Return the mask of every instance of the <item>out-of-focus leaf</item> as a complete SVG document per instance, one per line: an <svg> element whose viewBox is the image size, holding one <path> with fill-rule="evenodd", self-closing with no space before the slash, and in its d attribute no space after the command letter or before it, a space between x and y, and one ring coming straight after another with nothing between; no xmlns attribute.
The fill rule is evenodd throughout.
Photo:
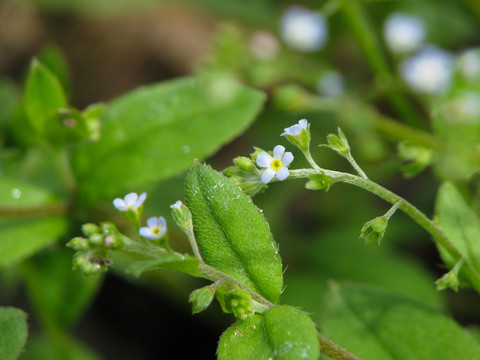
<svg viewBox="0 0 480 360"><path fill-rule="evenodd" d="M100 141L83 145L77 149L74 167L79 179L79 199L85 205L91 205L100 200L108 199L122 194L130 189L165 179L181 172L190 166L194 158L202 159L210 155L247 128L260 110L265 98L263 93L243 86L229 78L221 77L192 77L173 80L135 90L113 101L105 110L100 118L102 128Z"/></svg>
<svg viewBox="0 0 480 360"><path fill-rule="evenodd" d="M74 340L66 338L64 340L65 342L63 348L64 352L60 355L54 344L52 344L51 339L38 335L29 339L28 343L24 352L20 355L20 360L37 360L41 359L56 360L63 360L67 359L72 360L100 360L101 357L84 345Z"/></svg>
<svg viewBox="0 0 480 360"><path fill-rule="evenodd" d="M185 183L185 198L193 217L194 230L200 251L206 263L219 270L235 278L240 282L274 302L278 301L282 290L283 284L282 266L277 247L265 218L251 200L230 180L210 167L196 162L188 173Z"/></svg>
<svg viewBox="0 0 480 360"><path fill-rule="evenodd" d="M0 102L2 105L0 108L0 131L2 131L5 124L9 122L14 110L15 105L18 101L19 97L18 90L13 82L8 79L2 78L0 81Z"/></svg>
<svg viewBox="0 0 480 360"><path fill-rule="evenodd" d="M467 259L476 267L477 271L480 271L480 219L477 214L466 202L460 193L453 184L449 182L444 182L440 188L437 197L435 212L439 220L442 230L445 234L461 253ZM439 246L440 253L445 263L451 267L455 266L455 261L445 249Z"/></svg>
<svg viewBox="0 0 480 360"><path fill-rule="evenodd" d="M53 74L54 74L61 84L66 93L69 94L71 82L69 68L65 57L61 50L57 45L53 44L46 44L42 49L38 56L39 61Z"/></svg>
<svg viewBox="0 0 480 360"><path fill-rule="evenodd" d="M126 271L137 277L139 277L143 272L162 268L165 269L174 270L184 272L190 274L194 276L199 276L200 274L198 270L199 261L195 258L191 256L185 255L186 256L175 254L164 254L166 255L159 259L153 259L134 262L133 264L129 265Z"/></svg>
<svg viewBox="0 0 480 360"><path fill-rule="evenodd" d="M306 314L295 308L288 306L277 306L260 315L256 315L244 321L238 321L225 331L220 340L217 352L219 360L228 360L273 359L286 360L309 359L319 359L320 351L315 324Z"/></svg>
<svg viewBox="0 0 480 360"><path fill-rule="evenodd" d="M327 297L322 310L321 333L339 345L362 359L377 360L441 359L446 360L468 360L480 358L480 346L467 332L451 319L441 312L405 297L371 288L355 285L333 285Z"/></svg>
<svg viewBox="0 0 480 360"><path fill-rule="evenodd" d="M65 216L50 216L27 219L12 219L0 218L0 266L7 265L19 261L58 239L65 231L67 226L67 222ZM0 205L4 207L11 207L11 214L15 213L15 208L22 209L38 206L51 206L54 202L54 198L49 192L30 184L17 180L3 177L5 178L0 178ZM37 215L41 215L41 211Z"/></svg>
<svg viewBox="0 0 480 360"><path fill-rule="evenodd" d="M26 342L28 333L26 315L24 312L18 309L10 307L0 307L0 358L4 360L14 360L18 358Z"/></svg>
<svg viewBox="0 0 480 360"><path fill-rule="evenodd" d="M53 252L42 254L34 258L28 263L24 264L22 268L24 277L27 283L29 295L36 308L62 328L67 328L72 326L91 301L97 292L101 283L101 277L86 277L77 272L71 270L72 256L72 251L65 249L57 249Z"/></svg>
<svg viewBox="0 0 480 360"><path fill-rule="evenodd" d="M66 96L58 79L45 66L35 59L32 62L27 78L24 101L26 112L34 128L41 133L45 130L45 126L48 120L61 108L65 108L67 104Z"/></svg>

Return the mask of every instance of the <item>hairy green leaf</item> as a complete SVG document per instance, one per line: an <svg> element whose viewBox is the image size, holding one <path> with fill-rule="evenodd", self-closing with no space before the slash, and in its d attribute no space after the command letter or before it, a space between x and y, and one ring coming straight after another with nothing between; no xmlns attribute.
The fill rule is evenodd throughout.
<svg viewBox="0 0 480 360"><path fill-rule="evenodd" d="M280 296L283 285L282 266L277 247L265 218L251 200L242 190L221 174L210 167L197 162L188 172L185 185L185 197L193 217L194 230L201 254L207 264L235 278L242 283L271 301L276 302Z"/></svg>
<svg viewBox="0 0 480 360"><path fill-rule="evenodd" d="M333 285L325 301L321 322L321 333L348 351L362 359L379 360L441 359L446 360L464 360L479 359L480 347L476 341L463 329L451 319L441 312L423 304L401 296L365 286L353 285Z"/></svg>
<svg viewBox="0 0 480 360"><path fill-rule="evenodd" d="M58 79L44 66L38 60L34 59L32 63L28 74L25 92L25 104L26 112L33 126L37 131L42 132L47 122L59 109L67 106L67 101L66 96Z"/></svg>
<svg viewBox="0 0 480 360"><path fill-rule="evenodd" d="M195 158L201 159L212 154L222 146L247 128L260 110L265 98L263 93L243 86L228 78L206 77L191 77L178 79L137 89L120 97L112 102L101 115L101 141L85 144L77 149L74 166L80 185L80 200L86 205L121 195L128 190L168 178L187 169Z"/></svg>
<svg viewBox="0 0 480 360"><path fill-rule="evenodd" d="M446 182L440 187L437 198L435 212L439 220L442 230L450 240L459 250L466 259L468 259L480 272L480 219L476 213L467 203L455 186L451 182ZM448 252L439 246L440 253L444 261L451 267L455 266L455 262Z"/></svg>
<svg viewBox="0 0 480 360"><path fill-rule="evenodd" d="M11 216L18 212L24 212L32 211L31 218L18 219L8 218L0 218L0 266L7 265L19 261L58 239L65 232L67 225L66 217L60 216L38 217L42 215L41 206L50 206L55 198L47 191L33 185L9 178L0 178L0 204Z"/></svg>
<svg viewBox="0 0 480 360"><path fill-rule="evenodd" d="M13 360L17 359L24 346L25 345L28 333L26 317L27 317L25 313L19 309L8 307L0 307L0 358L3 360Z"/></svg>
<svg viewBox="0 0 480 360"><path fill-rule="evenodd" d="M295 308L288 306L277 306L260 315L256 315L243 321L238 321L224 332L220 340L217 351L219 360L261 360L265 359L287 360L308 359L317 360L320 356L320 351L315 324L306 314Z"/></svg>
<svg viewBox="0 0 480 360"><path fill-rule="evenodd" d="M143 272L162 268L165 269L174 270L184 272L190 274L194 276L199 276L200 274L198 270L199 261L195 258L191 256L185 255L181 255L174 253L176 254L166 254L162 258L156 259L152 259L134 262L133 264L129 265L126 271L137 277L139 277Z"/></svg>

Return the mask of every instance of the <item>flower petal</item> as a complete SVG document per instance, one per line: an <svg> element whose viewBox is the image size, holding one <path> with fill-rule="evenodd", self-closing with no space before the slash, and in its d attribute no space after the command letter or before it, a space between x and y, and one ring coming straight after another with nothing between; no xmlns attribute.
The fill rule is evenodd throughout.
<svg viewBox="0 0 480 360"><path fill-rule="evenodd" d="M265 152L260 152L262 153L258 154L257 159L256 161L258 166L266 168L270 167L271 163L273 160L273 159L269 154Z"/></svg>
<svg viewBox="0 0 480 360"><path fill-rule="evenodd" d="M273 150L273 158L277 159L281 159L285 151L285 147L281 145L277 145Z"/></svg>
<svg viewBox="0 0 480 360"><path fill-rule="evenodd" d="M138 208L142 206L147 197L147 195L144 191L137 199L134 205L133 204L133 208L137 209Z"/></svg>
<svg viewBox="0 0 480 360"><path fill-rule="evenodd" d="M113 204L116 209L120 211L127 211L128 209L127 205L124 200L120 198L116 198L115 200L114 198Z"/></svg>
<svg viewBox="0 0 480 360"><path fill-rule="evenodd" d="M152 232L152 229L149 227L141 227L139 230L139 232L140 236L151 239L153 238L154 239L156 238Z"/></svg>
<svg viewBox="0 0 480 360"><path fill-rule="evenodd" d="M135 193L130 193L126 195L124 199L126 204L129 208L133 207L138 198L138 195Z"/></svg>
<svg viewBox="0 0 480 360"><path fill-rule="evenodd" d="M300 119L298 123L302 129L302 130L304 129L306 130L308 126L308 123L306 119Z"/></svg>
<svg viewBox="0 0 480 360"><path fill-rule="evenodd" d="M153 227L157 227L159 224L159 219L156 217L150 217L147 221L147 223L148 227L152 228Z"/></svg>
<svg viewBox="0 0 480 360"><path fill-rule="evenodd" d="M262 182L266 184L270 182L273 178L274 177L276 172L271 168L265 169L261 176L261 178Z"/></svg>
<svg viewBox="0 0 480 360"><path fill-rule="evenodd" d="M288 168L284 167L281 167L276 173L276 177L279 181L283 181L284 180L289 176L289 172Z"/></svg>
<svg viewBox="0 0 480 360"><path fill-rule="evenodd" d="M287 166L293 161L294 157L292 153L290 152L285 152L282 159L281 158L281 162L283 166Z"/></svg>

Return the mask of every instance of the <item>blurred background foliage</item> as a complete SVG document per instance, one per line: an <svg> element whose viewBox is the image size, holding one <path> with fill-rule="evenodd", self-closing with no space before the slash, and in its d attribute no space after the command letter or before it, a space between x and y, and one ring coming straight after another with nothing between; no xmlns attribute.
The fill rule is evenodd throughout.
<svg viewBox="0 0 480 360"><path fill-rule="evenodd" d="M442 96L419 95L404 85L397 72L399 59L389 52L383 41L383 26L390 13L401 11L423 18L428 42L457 55L480 44L480 7L476 0L448 1L367 1L361 5L342 8L341 1L205 0L186 1L136 0L4 0L0 2L0 177L19 179L13 182L2 181L0 195L3 205L20 205L18 198L33 204L44 204L52 193L58 198L65 194L51 163L36 148L29 148L30 129L20 122L14 122L31 57L35 57L59 78L72 106L81 110L93 103L107 102L136 87L192 74L227 74L269 95L260 116L247 131L206 160L218 171L231 165L232 158L251 153L254 145L268 150L280 143L283 129L306 117L311 123L313 156L323 168L350 171L347 163L337 155L315 145L325 142L326 135L340 125L349 138L353 154L370 178L411 201L428 216L433 214L437 187L445 179L456 181L476 211L480 208L479 177L471 173L478 168L478 154L464 156L478 145L480 116L472 125L458 126L443 120L452 114L441 110L462 90L480 91L480 83L458 85ZM123 224L107 200L90 208L76 212L73 221L57 215L42 220L18 219L0 222L2 237L12 231L17 238L38 237L37 244L0 269L0 305L17 306L29 312L30 336L22 359L153 359L172 351L177 359L195 355L201 358L212 358L220 333L233 321L215 305L192 318L187 300L189 293L204 282L167 270L146 273L138 280L121 271L131 259L123 255L115 259L116 267L104 277L86 278L70 270L72 253L63 244L78 233L82 222L110 220ZM436 292L434 281L447 271L427 233L399 212L393 217L381 246L366 245L358 238L363 223L386 212L388 205L363 191L340 183L327 192L308 192L298 180L273 185L253 200L263 210L282 253L286 286L281 302L300 307L319 320L322 316L322 299L332 281L347 281L372 285L396 292L446 311L461 324L473 329L480 324L479 295L468 290ZM328 44L319 51L304 53L287 48L279 38L280 19L287 6L299 5L328 14ZM142 188L126 188L115 196L123 196L127 191L148 192L145 215L165 215L172 225L168 206L183 197L184 173L159 181L145 183ZM318 94L318 80L330 69L341 73L345 82L344 91L338 98ZM188 244L175 226L170 226L172 247L188 252ZM374 46L362 33L362 19L369 23ZM307 165L297 150L288 148L296 156L294 168ZM423 150L437 152L422 164L417 154ZM398 152L398 142L414 139L414 147L404 143ZM438 151L436 141L443 141L450 145ZM412 165L402 173L406 160L414 160ZM23 194L16 198L15 188Z"/></svg>

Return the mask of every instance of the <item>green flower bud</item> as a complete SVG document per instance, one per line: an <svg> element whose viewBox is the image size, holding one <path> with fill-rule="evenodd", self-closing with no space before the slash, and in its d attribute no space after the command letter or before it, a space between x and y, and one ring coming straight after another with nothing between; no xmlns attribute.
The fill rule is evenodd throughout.
<svg viewBox="0 0 480 360"><path fill-rule="evenodd" d="M338 136L333 134L330 134L327 136L327 140L331 149L335 151L342 156L347 156L350 152L350 147L347 139L339 127L338 130Z"/></svg>
<svg viewBox="0 0 480 360"><path fill-rule="evenodd" d="M238 288L229 288L225 286L221 286L217 291L217 299L221 305L222 309L225 313L233 313L238 319L244 320L254 315L255 311L254 312L253 300L249 292Z"/></svg>
<svg viewBox="0 0 480 360"><path fill-rule="evenodd" d="M88 240L84 238L80 237L75 237L66 244L66 246L71 248L77 251L86 251L90 249L90 245Z"/></svg>
<svg viewBox="0 0 480 360"><path fill-rule="evenodd" d="M378 217L372 220L365 223L361 230L360 238L364 239L366 244L375 241L380 245L380 243L383 237L389 220L383 217Z"/></svg>
<svg viewBox="0 0 480 360"><path fill-rule="evenodd" d="M192 303L192 313L195 314L204 311L211 303L215 294L215 289L211 286L207 286L196 290L191 293L189 297L189 302Z"/></svg>
<svg viewBox="0 0 480 360"><path fill-rule="evenodd" d="M192 214L191 213L187 206L180 201L177 201L176 203L170 206L172 210L172 216L179 227L186 233L192 232L193 230Z"/></svg>
<svg viewBox="0 0 480 360"><path fill-rule="evenodd" d="M251 172L255 170L255 163L249 158L240 156L233 159L234 164L241 170L247 172Z"/></svg>
<svg viewBox="0 0 480 360"><path fill-rule="evenodd" d="M459 277L459 273L460 269L463 264L463 259L459 261L455 264L455 265L449 272L445 274L439 279L435 282L437 290L443 290L448 288L452 288L455 292L457 292L460 284Z"/></svg>
<svg viewBox="0 0 480 360"><path fill-rule="evenodd" d="M98 234L100 233L100 229L96 224L90 223L86 223L82 225L82 231L86 237L90 237L91 235Z"/></svg>
<svg viewBox="0 0 480 360"><path fill-rule="evenodd" d="M309 176L311 180L306 183L305 188L311 190L319 190L328 191L329 189L335 182L332 178L324 174L316 174Z"/></svg>

